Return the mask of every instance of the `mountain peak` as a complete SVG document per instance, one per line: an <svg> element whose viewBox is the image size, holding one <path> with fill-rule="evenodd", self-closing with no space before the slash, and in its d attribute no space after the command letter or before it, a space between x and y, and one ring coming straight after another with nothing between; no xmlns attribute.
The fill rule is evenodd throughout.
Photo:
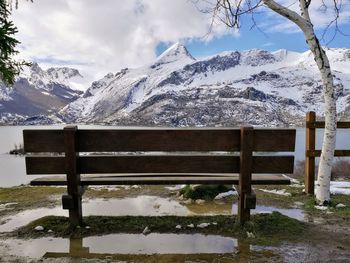
<svg viewBox="0 0 350 263"><path fill-rule="evenodd" d="M157 64L163 64L170 63L176 61L180 61L178 60L184 61L188 63L195 61L195 60L184 45L178 42L177 42L162 53L156 60Z"/></svg>

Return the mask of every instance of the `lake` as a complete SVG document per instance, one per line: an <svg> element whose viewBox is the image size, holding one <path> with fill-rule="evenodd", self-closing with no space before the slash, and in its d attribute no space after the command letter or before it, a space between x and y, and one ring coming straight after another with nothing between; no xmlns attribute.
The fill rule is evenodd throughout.
<svg viewBox="0 0 350 263"><path fill-rule="evenodd" d="M24 158L20 156L13 156L6 153L13 149L15 144L19 145L23 142L22 135L23 129L41 129L45 128L56 129L61 128L65 125L54 125L50 126L0 126L0 187L9 187L28 183L37 176L28 176L25 172L25 167ZM296 155L296 160L303 160L305 152L304 148L305 140L305 128L297 128ZM337 149L350 149L350 136L349 130L339 129L337 136ZM321 146L323 135L323 129L317 129L316 142L318 150ZM101 128L110 129L119 127L88 125L79 125L79 128L92 128L97 129Z"/></svg>

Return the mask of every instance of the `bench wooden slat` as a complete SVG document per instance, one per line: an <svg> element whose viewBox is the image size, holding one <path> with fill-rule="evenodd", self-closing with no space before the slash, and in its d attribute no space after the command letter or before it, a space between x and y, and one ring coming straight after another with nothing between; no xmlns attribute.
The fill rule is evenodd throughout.
<svg viewBox="0 0 350 263"><path fill-rule="evenodd" d="M239 156L225 155L162 155L158 156L138 155L132 156L82 156L78 158L78 171L80 174L117 173L167 173L170 171L173 173L239 173ZM253 173L293 173L294 156L255 156L253 159ZM65 157L42 157L26 156L26 164L27 174L66 174Z"/></svg>
<svg viewBox="0 0 350 263"><path fill-rule="evenodd" d="M233 174L230 176L205 176L205 174L198 176L193 176L193 175L184 177L179 174L169 174L171 175L164 174L160 176L157 174L153 175L149 174L148 176L140 176L138 175L134 177L130 175L128 176L115 176L81 177L81 185L133 185L137 184L144 185L157 185L180 184L233 184L237 185L239 180L238 174ZM290 180L282 175L252 175L252 184L257 185L273 184L280 185L286 185L290 184ZM67 184L65 178L39 178L31 181L30 185L37 186L50 185L63 186Z"/></svg>
<svg viewBox="0 0 350 263"><path fill-rule="evenodd" d="M253 162L252 173L262 174L267 173L272 173L270 174L279 173L285 173L289 174L293 173L294 165L294 156L290 156L289 155L285 156L254 156L253 158Z"/></svg>
<svg viewBox="0 0 350 263"><path fill-rule="evenodd" d="M78 172L81 174L116 173L166 173L170 171L174 173L219 173L238 172L239 168L239 156L233 156L185 155L180 155L174 156L170 155L152 156L143 155L135 156L83 156L78 158L79 168ZM26 157L27 174L65 174L65 170L64 157Z"/></svg>
<svg viewBox="0 0 350 263"><path fill-rule="evenodd" d="M39 130L23 130L24 151L27 152L65 152L64 145L64 139L63 130L43 130L37 129Z"/></svg>
<svg viewBox="0 0 350 263"><path fill-rule="evenodd" d="M350 150L335 150L334 152L334 156L337 157L350 157ZM306 157L320 157L322 151L320 150L306 150Z"/></svg>
<svg viewBox="0 0 350 263"><path fill-rule="evenodd" d="M253 151L262 152L294 152L295 148L295 144L296 130L294 129L254 129L254 138Z"/></svg>
<svg viewBox="0 0 350 263"><path fill-rule="evenodd" d="M201 152L212 151L240 151L240 134L238 129L130 129L126 130L122 129L114 130L77 130L78 148L79 152L122 152L145 151L197 151ZM295 130L277 129L255 129L253 151L277 152L282 151L294 151L295 143ZM43 152L64 152L64 145L63 130L23 130L25 151L34 153Z"/></svg>
<svg viewBox="0 0 350 263"><path fill-rule="evenodd" d="M122 129L115 130L110 129L106 130L77 130L78 146L79 152L117 152L150 151L238 151L240 144L239 140L240 136L238 129L130 129L126 130ZM25 152L64 152L63 141L63 130L23 130Z"/></svg>

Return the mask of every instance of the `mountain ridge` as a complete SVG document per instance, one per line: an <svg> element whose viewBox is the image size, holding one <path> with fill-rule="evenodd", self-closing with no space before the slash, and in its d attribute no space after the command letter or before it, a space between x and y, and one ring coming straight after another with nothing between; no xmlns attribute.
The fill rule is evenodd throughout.
<svg viewBox="0 0 350 263"><path fill-rule="evenodd" d="M98 87L92 96L84 96L62 109L59 114L63 121L69 123L105 123L119 125L176 126L228 126L246 124L262 126L278 126L303 125L305 111L314 110L321 114L323 105L322 100L322 83L316 66L309 51L301 53L285 50L280 50L273 52L257 49L240 52L236 51L226 51L203 59L192 59L187 49L179 44L175 44L156 59L154 63L140 68L132 69L125 69L115 74L110 73L89 88ZM343 70L350 67L350 50L344 49L327 49L334 70L339 112L345 111L350 100L350 72ZM168 58L169 53L177 54L166 60L167 63L159 63L164 57Z"/></svg>
<svg viewBox="0 0 350 263"><path fill-rule="evenodd" d="M0 85L0 123L10 122L27 124L68 123L150 126L186 127L191 126L230 126L245 125L286 127L303 125L306 111L313 110L320 116L323 112L322 81L310 51L300 53L283 49L271 52L260 49L241 51L226 51L205 58L195 59L182 44L176 43L152 62L140 68L125 68L115 73L109 73L99 80L94 81L84 93L76 94L63 104L46 110L43 114L32 114L14 111L11 118L1 118L1 107L12 99L8 91L2 91ZM34 89L45 95L56 96L55 89L70 92L75 80L82 77L77 70L67 68L42 70L37 64L30 71L23 73L24 77L18 79L19 84L30 89L22 89L22 93L28 92ZM350 116L350 49L335 48L331 49L326 49L333 70L339 115ZM16 104L8 107L16 108Z"/></svg>

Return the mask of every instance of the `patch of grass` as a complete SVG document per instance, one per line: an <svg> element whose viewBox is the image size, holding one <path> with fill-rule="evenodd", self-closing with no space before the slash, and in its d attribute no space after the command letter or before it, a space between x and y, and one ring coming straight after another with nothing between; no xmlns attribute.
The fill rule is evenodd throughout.
<svg viewBox="0 0 350 263"><path fill-rule="evenodd" d="M310 201L308 200L314 200L313 197L309 196L302 192L303 188L299 188L288 186L281 186L275 185L271 186L265 185L267 186L256 186L257 201L259 205L265 205L272 206L280 208L290 208L294 207L294 203L296 202L300 202L305 203ZM264 192L257 189L275 189L277 190L286 189L286 192L291 194L290 196L286 196L270 193Z"/></svg>
<svg viewBox="0 0 350 263"><path fill-rule="evenodd" d="M64 217L50 216L36 220L10 234L20 237L41 237L47 235L52 235L60 237L65 237L69 236L80 237L116 233L141 233L146 226L154 233L185 233L192 234L196 233L211 234L234 237L242 239L247 239L247 231L253 233L256 238L250 238L250 242L255 242L261 244L271 244L281 240L297 238L305 228L305 224L276 212L270 214L260 214L252 216L252 220L241 227L237 222L235 216L195 216L191 217L171 216L121 216L117 217L107 216L90 216L84 217L84 226L89 226L89 229L79 227L74 229L70 226L68 218ZM186 226L192 224L197 225L203 223L212 223L217 222L217 226L212 224L205 228L191 228ZM43 232L35 231L34 228L39 225L43 226L45 230ZM182 229L175 229L176 225L181 225ZM46 233L50 228L54 233Z"/></svg>
<svg viewBox="0 0 350 263"><path fill-rule="evenodd" d="M41 207L50 207L58 204L58 199L53 199L52 196L55 195L61 195L66 191L65 188L55 187L40 187L22 186L17 187L5 188L0 188L0 204L9 203L18 203L12 206L14 210L5 210L0 212L0 215L3 215L12 211L16 211L17 212L26 209Z"/></svg>
<svg viewBox="0 0 350 263"><path fill-rule="evenodd" d="M187 185L187 186L180 190L180 194L184 196L184 198L188 199L190 198L194 200L200 199L209 200L213 200L219 193L226 192L233 189L232 188L232 187L224 185L199 185L194 187L190 185Z"/></svg>
<svg viewBox="0 0 350 263"><path fill-rule="evenodd" d="M321 216L325 218L336 218L348 220L350 219L350 196L348 195L340 195L336 194L338 195L332 195L331 197L331 201L328 207L327 211L332 213L326 213L326 211L320 210L315 208L316 202L315 204L315 200L313 197L308 200L305 205L305 209L308 213ZM347 206L343 208L336 208L336 205L341 203Z"/></svg>

